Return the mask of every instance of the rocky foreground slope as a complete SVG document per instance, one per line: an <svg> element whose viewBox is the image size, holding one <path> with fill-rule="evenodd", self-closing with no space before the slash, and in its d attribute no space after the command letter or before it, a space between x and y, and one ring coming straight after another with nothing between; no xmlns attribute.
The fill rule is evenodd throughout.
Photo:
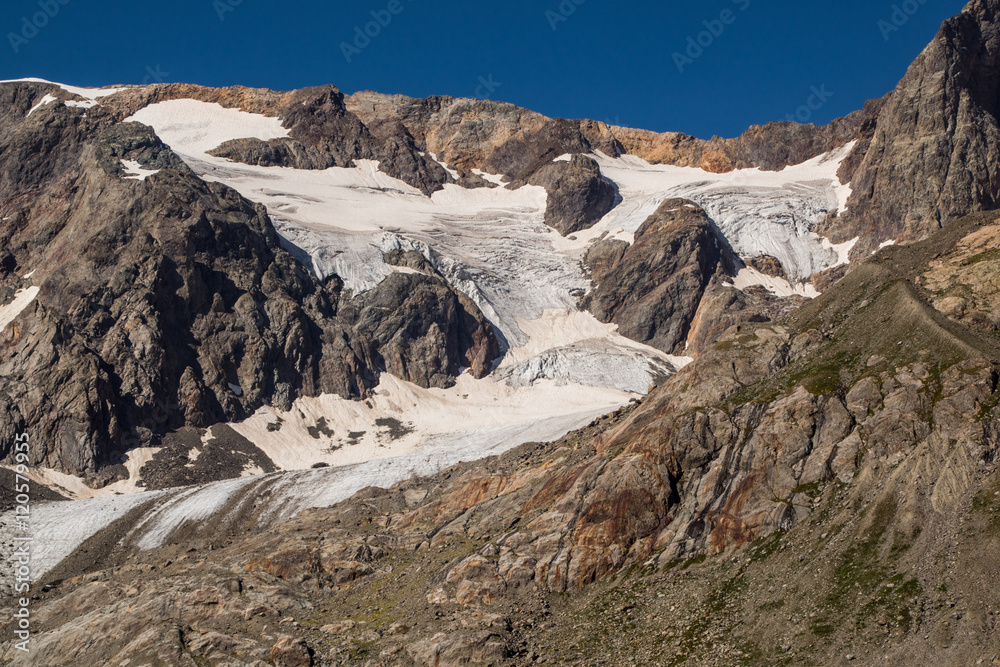
<svg viewBox="0 0 1000 667"><path fill-rule="evenodd" d="M1000 485L995 464L1000 442L1000 340L990 315L1000 296L995 285L950 282L941 276L997 275L1000 216L984 214L966 219L916 245L882 250L821 297L778 322L737 327L641 402L551 444L525 446L508 454L381 490L371 489L335 507L304 512L286 524L259 534L246 534L238 524L148 551L138 550L124 525L98 536L51 574L35 609L40 635L30 662L7 650L11 664L453 665L468 664L842 664L893 665L966 665L1000 656L996 625L1000 602L992 583L1000 570ZM961 314L948 299L966 289L976 295Z"/></svg>

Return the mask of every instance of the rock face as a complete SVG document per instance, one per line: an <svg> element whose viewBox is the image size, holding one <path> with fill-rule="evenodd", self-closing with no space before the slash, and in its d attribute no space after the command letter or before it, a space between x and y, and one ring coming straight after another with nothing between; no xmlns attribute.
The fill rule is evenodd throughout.
<svg viewBox="0 0 1000 667"><path fill-rule="evenodd" d="M862 238L855 251L857 257L865 257L885 241L911 242L968 213L996 208L1000 194L1000 126L997 119L1000 112L1000 33L997 28L1000 5L994 0L972 0L959 15L946 21L935 38L913 63L895 90L886 97L869 140L860 142L845 166L845 176L852 181L853 195L849 202L849 216L839 218L832 228L841 239Z"/></svg>
<svg viewBox="0 0 1000 667"><path fill-rule="evenodd" d="M545 223L565 236L590 228L610 212L616 203L617 194L614 184L603 177L596 161L584 155L574 155L570 161L553 162L544 166L529 177L528 182L545 188L548 193L548 202L545 215Z"/></svg>
<svg viewBox="0 0 1000 667"><path fill-rule="evenodd" d="M636 232L634 242L612 266L608 259L614 260L621 245L596 245L587 259L594 273L595 288L584 300L584 304L600 321L618 324L623 335L671 353L682 348L704 293L721 260L721 253L707 213L687 200L667 200Z"/></svg>
<svg viewBox="0 0 1000 667"><path fill-rule="evenodd" d="M733 286L733 277L743 265L731 250L718 237L706 212L688 200L672 199L664 202L637 231L633 245L617 240L601 240L591 245L584 259L595 288L582 299L582 306L588 309L602 322L618 324L622 334L671 354L697 357L731 327L746 323L775 321L808 300L803 297L778 297L759 285L740 290ZM772 258L761 257L756 260L757 265L773 273L781 272L781 266Z"/></svg>
<svg viewBox="0 0 1000 667"><path fill-rule="evenodd" d="M467 367L477 379L488 375L501 352L491 325L468 297L453 290L440 277L397 273L389 277L376 288L356 297L344 306L341 317L378 348L380 369L427 387L446 387L454 384L454 377Z"/></svg>
<svg viewBox="0 0 1000 667"><path fill-rule="evenodd" d="M377 125L375 134L353 114L344 108L344 95L333 86L298 90L285 97L276 112L289 132L290 138L277 139L266 142L254 139L243 139L226 142L213 151L213 155L249 164L264 166L281 166L302 169L322 169L353 166L355 160L379 160L382 170L429 195L453 180L441 165L423 156L404 127L398 124Z"/></svg>
<svg viewBox="0 0 1000 667"><path fill-rule="evenodd" d="M4 112L0 128L0 205L5 221L0 232L4 255L3 288L6 296L27 285L22 276L34 271L31 281L41 289L34 304L4 332L0 370L7 380L0 402L11 418L4 423L0 459L9 456L14 433L29 428L42 447L33 449L33 463L84 476L116 462L126 449L149 442L161 432L187 425L201 427L244 418L265 403L288 408L296 397L329 393L358 398L377 384L378 360L400 355L401 340L426 354L429 371L421 359L393 368L405 379L427 386L447 384L444 375L466 365L481 373L488 371L498 344L475 306L441 284L434 287L435 306L418 321L413 304L405 300L388 304L402 308L415 322L400 322L401 336L384 330L357 331L337 317L341 291L337 279L322 284L284 250L263 208L252 204L224 186L202 182L143 125L113 123L112 114L96 107L86 111L51 103L26 114L45 93L68 94L40 83L0 86ZM143 180L126 179L121 160L133 160L156 173Z"/></svg>

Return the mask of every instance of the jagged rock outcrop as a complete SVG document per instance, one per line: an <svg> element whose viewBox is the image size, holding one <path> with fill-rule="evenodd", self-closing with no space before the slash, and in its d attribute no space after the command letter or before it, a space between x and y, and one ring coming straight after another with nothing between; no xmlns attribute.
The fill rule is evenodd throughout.
<svg viewBox="0 0 1000 667"><path fill-rule="evenodd" d="M852 182L853 194L848 204L849 214L836 220L830 229L842 240L860 237L854 257L866 257L884 241L912 242L968 213L997 208L1000 191L1000 36L1000 5L994 0L972 0L959 15L944 22L938 34L913 63L900 83L885 99L869 139L858 144L842 175Z"/></svg>
<svg viewBox="0 0 1000 667"><path fill-rule="evenodd" d="M527 179L529 184L544 187L549 194L545 215L545 223L565 236L592 227L613 209L616 203L617 193L614 184L602 176L600 168L594 160L586 156L577 154L569 161L552 162L540 168Z"/></svg>
<svg viewBox="0 0 1000 667"><path fill-rule="evenodd" d="M226 142L212 151L213 155L248 164L263 166L281 166L302 169L322 169L353 166L356 160L378 160L382 170L429 195L453 180L441 165L425 157L404 127L399 124L377 126L378 135L372 133L366 125L344 107L344 95L334 86L301 89L287 95L276 112L289 130L289 138L275 139L266 142L255 139L241 139Z"/></svg>
<svg viewBox="0 0 1000 667"><path fill-rule="evenodd" d="M396 272L373 289L357 296L344 304L341 317L376 347L381 369L425 387L446 387L454 384L454 377L467 368L479 379L492 372L494 362L500 355L499 345L490 324L467 295L456 292L440 277Z"/></svg>
<svg viewBox="0 0 1000 667"><path fill-rule="evenodd" d="M761 323L779 320L808 301L804 296L778 297L762 286L753 286L740 290L731 285L729 276L723 271L717 274L706 289L696 312L690 324L690 329L685 344L685 355L696 358L718 340L732 327L746 323Z"/></svg>
<svg viewBox="0 0 1000 667"><path fill-rule="evenodd" d="M607 247L597 244L588 257L596 266L595 288L585 297L584 304L600 321L618 324L623 335L671 353L681 350L706 288L721 261L721 251L707 214L688 200L666 200L637 230L634 243L621 255L621 259L611 268L607 268L607 258L616 256L617 245Z"/></svg>
<svg viewBox="0 0 1000 667"><path fill-rule="evenodd" d="M599 320L617 324L622 334L672 354L697 357L731 327L739 324L777 320L806 301L804 297L777 297L762 286L752 286L740 291L732 285L733 277L743 265L733 252L720 241L705 211L688 200L672 199L664 202L636 233L633 245L621 240L600 240L590 246L584 260L595 287L581 301ZM782 271L776 261L761 257L756 263L771 272Z"/></svg>
<svg viewBox="0 0 1000 667"><path fill-rule="evenodd" d="M378 331L357 331L337 317L341 286L336 279L321 283L285 251L265 212L226 187L201 181L143 125L114 123L113 114L100 107L84 110L53 103L26 113L50 90L61 99L70 95L44 83L1 85L3 117L0 121L0 211L4 216L0 239L5 250L4 295L33 283L41 289L34 304L4 331L0 372L7 380L0 401L10 418L4 422L0 460L10 455L14 435L29 427L40 446L32 449L32 463L86 476L106 464L116 464L124 451L180 426L205 427L246 417L265 403L288 409L295 398L329 393L358 398L377 384L377 360L399 355L401 340L425 353L430 372L419 358L395 369L402 378L426 386L446 384L445 374L466 365L483 374L495 357L496 341L475 305L439 284L436 306L426 313L406 299L396 303L415 321L399 323L406 335L381 338ZM142 180L127 178L121 160L131 160L156 173Z"/></svg>

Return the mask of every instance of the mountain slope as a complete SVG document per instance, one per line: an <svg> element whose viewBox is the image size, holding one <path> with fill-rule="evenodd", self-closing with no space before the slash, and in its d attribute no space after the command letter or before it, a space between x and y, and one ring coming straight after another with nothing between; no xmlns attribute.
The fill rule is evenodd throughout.
<svg viewBox="0 0 1000 667"><path fill-rule="evenodd" d="M159 549L144 552L127 522L108 529L125 540L96 537L87 543L104 555L103 566L129 563L95 576L56 583L39 605L46 626L37 653L54 665L158 658L184 665L233 655L245 664L266 657L284 664L458 665L465 661L526 665L538 654L580 662L636 660L661 664L829 664L851 653L859 664L969 664L1000 649L993 628L997 601L985 584L1000 566L987 545L995 543L1000 345L997 339L948 320L931 307L921 284L936 261L963 265L970 237L1000 234L1000 217L984 214L960 221L918 245L884 250L824 295L781 322L737 328L644 400L552 444L527 446L507 455L359 495L332 508L307 511L288 523L255 535L220 515L195 533L175 536ZM179 596L178 581L189 590L179 618L165 602ZM70 559L56 570L60 579L74 575L80 566ZM107 640L84 649L78 636L96 632ZM892 326L908 335L897 341Z"/></svg>

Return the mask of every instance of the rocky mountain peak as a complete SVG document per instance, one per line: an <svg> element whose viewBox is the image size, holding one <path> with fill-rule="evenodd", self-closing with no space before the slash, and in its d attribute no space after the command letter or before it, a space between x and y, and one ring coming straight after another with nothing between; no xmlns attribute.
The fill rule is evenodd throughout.
<svg viewBox="0 0 1000 667"><path fill-rule="evenodd" d="M989 0L972 2L958 15L945 21L935 38L915 60L897 87L885 98L870 140L860 141L848 163L858 164L852 178L853 192L847 214L836 221L831 229L840 239L861 238L855 252L862 257L886 241L911 242L970 212L996 208L1000 194L1000 174L998 168L1000 93L1000 39L996 3Z"/></svg>

